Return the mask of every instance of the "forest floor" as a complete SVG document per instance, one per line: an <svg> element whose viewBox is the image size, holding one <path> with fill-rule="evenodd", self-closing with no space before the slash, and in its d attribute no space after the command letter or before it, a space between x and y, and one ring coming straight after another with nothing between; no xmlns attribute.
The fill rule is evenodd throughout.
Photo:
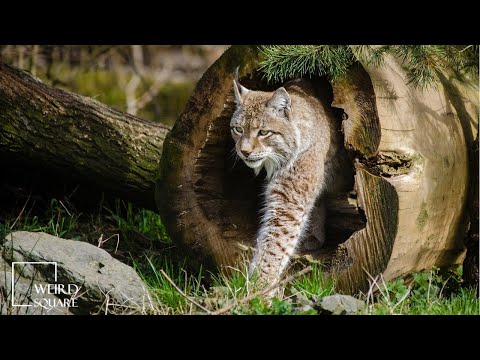
<svg viewBox="0 0 480 360"><path fill-rule="evenodd" d="M132 266L146 283L151 292L155 305L148 313L153 314L205 314L210 313L241 314L317 314L321 311L315 306L306 306L306 304L316 304L325 296L335 294L335 282L323 271L320 263L311 263L309 272L293 279L277 289L277 296L270 300L255 288L255 282L247 277L246 264L228 274L188 268L188 259L182 258L167 235L159 215L149 210L137 208L118 199L110 203L100 201L97 210L86 213L79 212L68 198L43 200L30 195L24 198L23 206L14 208L11 213L2 213L0 217L0 239L4 239L11 230L42 231L59 237L99 244L114 257ZM360 294L355 297L365 302L365 306L359 314L479 314L480 303L474 289L462 287L462 266L454 271L442 272L438 269L414 274L407 279L398 279L392 282L385 282L380 278L367 294ZM130 313L146 313L139 305L138 310L129 310Z"/></svg>

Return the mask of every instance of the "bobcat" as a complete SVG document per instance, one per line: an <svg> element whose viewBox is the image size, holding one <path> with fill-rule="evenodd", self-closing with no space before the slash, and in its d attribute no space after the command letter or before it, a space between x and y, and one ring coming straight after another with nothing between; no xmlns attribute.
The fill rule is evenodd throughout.
<svg viewBox="0 0 480 360"><path fill-rule="evenodd" d="M311 241L302 245L309 250L322 245L325 241L324 228L325 211L321 199L325 192L342 186L342 180L336 176L346 166L350 166L343 145L341 133L337 129L335 116L329 106L314 96L313 86L307 81L300 79L292 81L272 92L254 91L247 89L238 82L238 68L233 83L236 107L231 119L230 126L237 154L247 166L253 169L256 176L265 168L267 182L264 195L264 205L260 228L257 234L257 246L249 270L250 274L257 272L262 283L271 284L279 280L301 240L309 234L316 238L317 244ZM313 215L317 222L309 227L309 220ZM315 206L317 198L319 205Z"/></svg>

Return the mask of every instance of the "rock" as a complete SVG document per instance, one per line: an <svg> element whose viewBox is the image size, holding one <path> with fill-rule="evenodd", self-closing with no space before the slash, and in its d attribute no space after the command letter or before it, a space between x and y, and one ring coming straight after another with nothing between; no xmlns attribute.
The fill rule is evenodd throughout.
<svg viewBox="0 0 480 360"><path fill-rule="evenodd" d="M132 268L111 257L106 251L87 243L73 240L67 240L43 233L34 233L21 231L8 234L2 249L2 260L0 264L0 289L10 296L8 300L11 302L11 282L12 262L30 262L26 264L14 264L15 280L15 301L28 305L32 305L30 310L45 311L51 309L46 313L69 313L80 314L102 312L124 313L128 309L146 310L151 306L150 296L139 276ZM2 299L1 312L5 313L8 308L6 299ZM24 313L28 307L16 307L20 313ZM42 308L35 299L41 299Z"/></svg>
<svg viewBox="0 0 480 360"><path fill-rule="evenodd" d="M32 280L21 276L15 276L14 293L14 303L12 303L12 280L11 264L6 263L0 256L0 315L71 315L72 313L68 307L52 306L53 307L41 306L33 306L37 303L41 304L48 303L57 304L61 299L52 294L39 294L31 290L35 288ZM34 282L39 286L46 286L48 282L37 280ZM2 294L7 295L4 299Z"/></svg>
<svg viewBox="0 0 480 360"><path fill-rule="evenodd" d="M351 296L345 295L341 295L337 294L324 297L315 304L324 312L328 312L334 315L338 315L342 314L349 315L353 315L359 313L365 306L364 302L355 298Z"/></svg>
<svg viewBox="0 0 480 360"><path fill-rule="evenodd" d="M296 303L302 305L313 305L313 302L306 297L305 295L300 292L296 292L296 294L294 298Z"/></svg>
<svg viewBox="0 0 480 360"><path fill-rule="evenodd" d="M296 307L294 310L294 314L302 314L309 313L313 312L313 314L316 314L317 312L314 308L313 306L309 305L303 305L299 307Z"/></svg>

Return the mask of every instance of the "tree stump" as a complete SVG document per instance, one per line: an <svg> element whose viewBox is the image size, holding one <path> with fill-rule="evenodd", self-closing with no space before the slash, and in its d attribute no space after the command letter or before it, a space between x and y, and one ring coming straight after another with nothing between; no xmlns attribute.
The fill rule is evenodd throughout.
<svg viewBox="0 0 480 360"><path fill-rule="evenodd" d="M474 138L478 127L477 85L463 83L446 74L437 89L417 90L408 85L404 72L396 59L388 56L383 67L375 69L358 63L351 67L347 75L331 84L321 79L315 80L321 96L330 96L344 135L346 148L350 150L354 159L352 164L354 184L349 193L337 194L327 207L331 217L327 222L327 246L314 256L328 261L339 291L349 293L368 290L370 278L382 274L386 281L405 274L435 267L452 267L462 263L465 255L463 240L467 227L466 200L469 182L468 158L466 138ZM161 163L161 175L157 182L156 201L170 235L181 246L192 254L193 262L219 266L234 265L242 256L242 247L254 247L263 178L257 177L241 162L235 163L232 151L234 145L229 132L229 121L233 110L232 85L234 69L240 65L240 82L250 89L273 90L281 84L267 84L256 71L260 55L254 46L233 46L204 74L171 132L166 137Z"/></svg>

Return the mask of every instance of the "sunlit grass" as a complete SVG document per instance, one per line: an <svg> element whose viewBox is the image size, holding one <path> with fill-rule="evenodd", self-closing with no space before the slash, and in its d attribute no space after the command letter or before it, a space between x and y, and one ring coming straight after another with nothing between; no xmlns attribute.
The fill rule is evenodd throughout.
<svg viewBox="0 0 480 360"><path fill-rule="evenodd" d="M159 314L205 314L209 313L286 315L291 314L322 314L318 304L323 297L336 294L335 283L320 263L311 263L309 272L284 285L270 298L257 286L256 279L248 276L248 254L236 267L228 267L218 271L195 270L188 267L188 260L173 252L174 246L169 238L159 215L153 211L137 208L130 203L118 200L111 205L101 204L97 214L83 215L74 211L73 208L57 199L52 199L43 213L34 212L34 207L27 203L20 214L14 214L0 223L0 235L3 240L10 231L22 230L36 232L42 231L56 236L80 240L91 239L96 246L99 233L104 239L116 235L126 254L126 261L131 264L144 281L152 296L153 304L148 313ZM379 276L373 284L369 293L355 296L367 304L361 314L389 315L393 314L478 315L480 305L475 289L462 288L462 267L453 272L441 274L439 270L435 270L412 274L409 281L402 279L386 282ZM161 244L156 251L150 250L151 244ZM138 244L139 237L150 244L147 249L144 242ZM86 229L95 229L93 234L85 234ZM109 251L116 252L116 247L112 244ZM138 313L145 313L144 308L139 307ZM290 274L299 271L292 267ZM129 309L130 314L136 310Z"/></svg>

